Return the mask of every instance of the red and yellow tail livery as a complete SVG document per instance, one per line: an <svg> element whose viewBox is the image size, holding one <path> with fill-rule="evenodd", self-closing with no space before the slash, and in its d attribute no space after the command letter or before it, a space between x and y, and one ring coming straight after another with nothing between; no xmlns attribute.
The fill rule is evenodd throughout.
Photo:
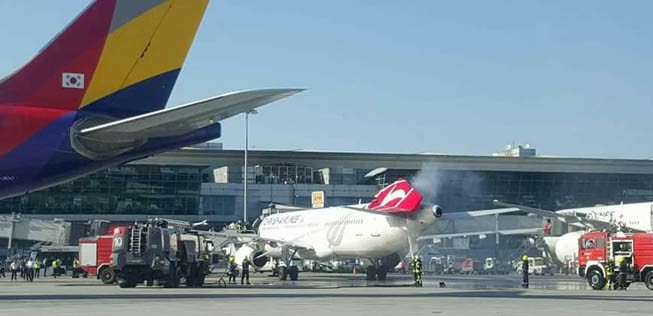
<svg viewBox="0 0 653 316"><path fill-rule="evenodd" d="M217 121L290 95L300 90L284 89L247 91L225 95L176 108L164 109L174 86L208 5L209 0L95 0L72 22L23 67L0 81L0 180L0 198L14 195L62 182L99 169L159 152L220 137L220 125Z"/></svg>

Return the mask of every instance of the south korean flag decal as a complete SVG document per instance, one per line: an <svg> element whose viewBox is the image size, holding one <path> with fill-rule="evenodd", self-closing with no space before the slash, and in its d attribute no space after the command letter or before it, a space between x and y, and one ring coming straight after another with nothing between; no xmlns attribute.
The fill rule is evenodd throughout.
<svg viewBox="0 0 653 316"><path fill-rule="evenodd" d="M64 88L83 89L85 88L84 75L83 73L63 73L62 76L62 87Z"/></svg>

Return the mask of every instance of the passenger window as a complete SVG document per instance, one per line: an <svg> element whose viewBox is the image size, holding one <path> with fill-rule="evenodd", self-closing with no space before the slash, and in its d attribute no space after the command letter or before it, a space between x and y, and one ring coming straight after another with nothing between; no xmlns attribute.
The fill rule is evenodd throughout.
<svg viewBox="0 0 653 316"><path fill-rule="evenodd" d="M585 241L585 247L583 248L588 249L593 249L595 244L594 240L590 239L589 239Z"/></svg>

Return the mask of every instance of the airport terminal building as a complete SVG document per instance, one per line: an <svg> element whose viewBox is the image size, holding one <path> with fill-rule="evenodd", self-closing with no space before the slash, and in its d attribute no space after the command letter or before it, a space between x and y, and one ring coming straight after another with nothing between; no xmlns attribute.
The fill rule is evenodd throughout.
<svg viewBox="0 0 653 316"><path fill-rule="evenodd" d="M390 183L400 177L427 183L428 192L422 192L428 200L441 206L445 213L496 208L492 203L494 199L551 210L602 204L628 203L653 200L653 160L595 159L538 157L532 148L517 147L492 156L465 156L430 154L399 154L298 151L249 151L247 216L251 222L272 204L312 207L312 192L322 192L325 207L369 201L383 184ZM207 219L216 226L243 218L243 196L244 152L240 150L224 150L220 147L204 145L186 148L105 170L68 183L26 195L0 201L0 213L21 213L25 218L48 219L56 218L81 223L94 219L104 219L116 222L131 222L155 216L193 221ZM476 248L479 257L490 256L499 249L511 249L503 256L509 256L520 249L520 242L542 226L542 219L523 216L500 216L497 220L493 216L483 220L441 220L424 234L429 236L458 233L459 237L432 241L449 252L463 252L466 257ZM518 230L512 237L501 237L500 246L495 239L476 235L466 236L465 232ZM554 225L554 231L562 232L565 228Z"/></svg>
<svg viewBox="0 0 653 316"><path fill-rule="evenodd" d="M423 192L428 198L450 212L495 208L491 203L495 199L552 210L600 204L626 203L653 200L653 160L596 159L536 157L533 152L490 156L464 156L429 154L397 154L296 151L249 151L248 186L248 218L253 219L271 203L311 207L311 192L324 191L324 205L329 206L369 201L378 189L378 184L389 183L400 177L411 179L421 172L420 177L430 182L431 192ZM17 213L82 221L104 217L114 220L131 220L138 215L146 216L161 215L176 218L207 218L213 222L225 222L241 219L243 215L243 151L199 146L170 152L122 166L111 168L59 186L17 197L0 201L0 213ZM377 168L385 168L371 177L365 175Z"/></svg>

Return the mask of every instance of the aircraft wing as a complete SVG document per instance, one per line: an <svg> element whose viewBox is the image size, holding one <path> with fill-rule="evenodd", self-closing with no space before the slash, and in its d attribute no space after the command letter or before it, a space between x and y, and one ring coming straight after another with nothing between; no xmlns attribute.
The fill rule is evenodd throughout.
<svg viewBox="0 0 653 316"><path fill-rule="evenodd" d="M228 241L225 242L241 245L239 244L245 244L253 242L272 242L288 246L292 248L303 248L309 250L314 248L310 245L302 242L298 240L282 240L278 239L266 238L262 237L257 234L253 233L240 233L231 231L211 232L207 232L201 231L201 233L207 236L217 237L224 238Z"/></svg>
<svg viewBox="0 0 653 316"><path fill-rule="evenodd" d="M261 106L295 94L304 90L300 89L264 89L233 92L191 103L161 110L83 129L77 132L77 136L87 142L94 142L106 143L118 139L122 142L130 140L139 140L158 137L178 136L215 123L227 118L250 111Z"/></svg>
<svg viewBox="0 0 653 316"><path fill-rule="evenodd" d="M468 232L454 233L446 234L442 234L424 235L417 238L418 240L435 239L453 238L458 237L463 237L483 235L489 235L494 234L497 232L492 230L493 231ZM501 230L498 231L500 235L505 235L528 234L535 234L539 232L542 228L529 228L525 229L521 229Z"/></svg>
<svg viewBox="0 0 653 316"><path fill-rule="evenodd" d="M561 221L578 227L594 229L609 229L613 227L610 223L601 221L591 220L584 217L569 215L564 214L552 211L531 207L507 203L496 200L494 200L493 203L498 206L511 208L515 208L525 212L531 213L539 216L546 217L556 218Z"/></svg>
<svg viewBox="0 0 653 316"><path fill-rule="evenodd" d="M465 213L470 216L475 217L504 214L508 213L512 213L522 211L518 208L513 207L509 207L507 208L492 209L482 210L467 211L463 213Z"/></svg>

